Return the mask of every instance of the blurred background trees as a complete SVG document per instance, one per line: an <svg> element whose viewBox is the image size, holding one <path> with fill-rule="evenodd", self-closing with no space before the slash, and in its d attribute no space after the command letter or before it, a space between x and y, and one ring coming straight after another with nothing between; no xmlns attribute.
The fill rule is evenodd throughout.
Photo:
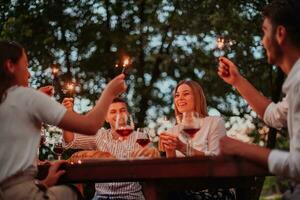
<svg viewBox="0 0 300 200"><path fill-rule="evenodd" d="M287 140L281 136L286 134L286 130L281 131L270 129L263 134L257 130L264 126L261 122L235 90L221 80L217 74L217 65L218 57L225 54L237 64L241 72L253 84L266 95L277 102L281 95L281 86L284 79L283 73L275 67L267 64L260 40L262 36L261 25L262 20L261 11L268 1L264 0L135 0L81 0L77 1L67 0L51 0L47 1L35 0L11 1L1 0L0 5L0 39L16 40L27 48L30 61L30 69L32 73L31 86L36 87L54 83L56 88L55 98L60 101L65 96L62 92L63 83L70 81L76 81L81 90L76 95L76 111L85 113L95 102L108 81L121 72L121 68L115 68L116 63L126 56L130 57L132 62L126 71L129 88L124 96L128 102L129 106L138 126L143 126L155 123L158 118L174 116L172 91L179 81L185 79L192 79L198 81L204 89L208 102L210 115L222 115L226 120L228 129L242 119L242 123L251 122L256 127L250 131L250 135L257 144L265 145L268 137L268 147L273 147L275 143L275 138L279 136L278 145L282 148L287 148ZM235 45L223 51L216 49L216 39L220 36L233 40ZM50 68L52 64L57 64L61 71L59 78L54 82Z"/></svg>
<svg viewBox="0 0 300 200"><path fill-rule="evenodd" d="M224 53L235 61L244 75L268 97L279 96L281 82L276 80L279 73L275 68L266 64L260 43L261 35L260 25L262 20L260 12L267 2L259 0L254 1L202 0L178 1L160 0L115 1L111 0L95 1L91 0L73 1L51 1L25 0L23 1L5 1L1 3L0 35L2 39L16 40L27 48L30 60L30 68L33 75L31 81L33 86L38 87L52 82L49 67L54 63L59 64L62 71L60 79L65 80L75 79L81 87L81 92L75 96L79 99L88 99L90 104L94 103L102 89L109 80L121 71L113 66L124 56L129 56L133 59L128 72L127 80L129 87L126 97L139 125L145 125L163 115L173 115L172 106L172 92L174 87L180 80L188 78L199 81L205 91L210 111L228 117L236 116L241 117L248 115L255 117L251 112L248 106L232 88L217 77L217 62L218 56ZM235 45L223 52L218 51L215 47L217 36L223 36L235 41ZM57 90L57 98L61 99L61 93Z"/></svg>
<svg viewBox="0 0 300 200"><path fill-rule="evenodd" d="M227 0L129 0L124 1L112 0L50 1L29 0L17 1L1 1L0 8L0 39L16 40L27 48L30 61L30 69L32 73L31 84L34 88L49 84L54 84L56 88L56 99L61 101L64 96L62 91L65 83L75 80L81 91L76 94L76 111L85 113L95 102L108 81L117 74L121 73L121 68L115 68L116 64L126 56L130 57L132 62L126 71L127 75L128 91L124 96L128 102L138 126L148 125L165 116L174 116L172 91L179 81L185 79L192 79L198 81L204 89L208 102L210 114L215 115L222 115L227 121L228 129L242 119L252 122L257 129L264 126L245 102L232 87L223 82L217 75L217 61L219 56L224 54L233 60L239 67L241 73L249 79L255 86L274 101L278 101L281 94L281 87L284 77L282 72L275 67L267 64L261 43L261 11L268 1L256 0L243 0L239 1ZM216 39L220 36L234 41L234 45L221 51L216 48ZM59 78L53 79L50 68L52 64L57 64L61 71ZM277 131L270 129L268 146L273 148ZM267 137L259 135L257 131L253 135L256 142Z"/></svg>
<svg viewBox="0 0 300 200"><path fill-rule="evenodd" d="M122 70L114 66L126 56L130 57L132 62L127 70L128 91L125 96L138 126L148 125L163 116L174 116L172 91L174 87L181 79L192 79L198 81L203 87L207 98L210 114L223 116L228 119L228 129L235 123L235 117L249 120L258 125L257 117L235 90L221 80L216 73L218 56L225 55L232 59L239 67L240 71L260 90L275 101L280 97L283 74L275 67L267 64L261 43L261 10L268 1L254 0L229 1L225 0L128 0L124 1L110 0L50 1L29 0L17 1L1 1L0 8L0 39L16 40L27 48L30 60L30 69L32 73L31 83L33 87L54 83L56 88L56 99L61 101L64 95L62 91L63 83L75 80L80 88L80 92L76 94L76 103L77 111L84 112L89 109L89 105L93 105L107 82ZM235 45L223 51L216 49L216 39L220 36L233 40ZM50 66L55 63L60 67L61 73L58 81L52 81ZM273 130L271 141L269 145L274 147L275 133Z"/></svg>

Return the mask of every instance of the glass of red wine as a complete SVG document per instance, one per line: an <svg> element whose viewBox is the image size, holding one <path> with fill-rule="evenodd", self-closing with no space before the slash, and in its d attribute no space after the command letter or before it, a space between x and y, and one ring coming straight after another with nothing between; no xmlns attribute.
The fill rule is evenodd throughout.
<svg viewBox="0 0 300 200"><path fill-rule="evenodd" d="M192 146L193 148L192 140L195 135L200 129L200 121L199 114L196 112L193 111L189 112L184 112L182 116L181 123L181 129L184 135L186 136L187 140L187 150L186 155L188 156L192 156Z"/></svg>
<svg viewBox="0 0 300 200"><path fill-rule="evenodd" d="M141 147L145 147L146 146L150 143L150 139L149 135L150 129L148 128L138 128L137 131L137 136L136 143L138 143Z"/></svg>
<svg viewBox="0 0 300 200"><path fill-rule="evenodd" d="M61 157L64 150L62 144L63 143L55 143L53 149L54 152L57 156L59 161L60 159L61 161Z"/></svg>
<svg viewBox="0 0 300 200"><path fill-rule="evenodd" d="M117 133L121 136L120 139L124 141L125 140L127 139L129 135L133 132L134 128L134 123L131 115L127 113L123 112L119 113L118 111L116 118L115 127ZM124 158L130 158L130 153L131 147L127 145L126 147L126 151L124 151Z"/></svg>
<svg viewBox="0 0 300 200"><path fill-rule="evenodd" d="M58 139L60 139L56 142L55 143L53 149L54 152L57 156L58 160L61 160L61 157L63 153L64 149L62 143L62 138L60 135Z"/></svg>
<svg viewBox="0 0 300 200"><path fill-rule="evenodd" d="M125 139L132 133L134 129L134 125L133 120L130 114L126 113L117 113L116 120L115 128L117 133L124 139Z"/></svg>
<svg viewBox="0 0 300 200"><path fill-rule="evenodd" d="M47 133L46 128L47 128L45 124L42 124L41 129L40 141L37 153L39 158L41 153L41 147L42 149L45 145L46 141L46 131Z"/></svg>

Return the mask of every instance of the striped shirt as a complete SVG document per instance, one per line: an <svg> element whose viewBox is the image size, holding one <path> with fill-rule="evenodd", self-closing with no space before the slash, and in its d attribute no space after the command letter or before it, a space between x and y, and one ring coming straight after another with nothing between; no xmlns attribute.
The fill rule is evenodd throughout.
<svg viewBox="0 0 300 200"><path fill-rule="evenodd" d="M74 134L74 138L73 141L65 145L65 148L75 148L93 150L98 150L108 152L114 156L118 159L123 159L129 157L130 153L141 148L141 146L136 143L136 131L130 134L127 139L123 140L117 140L112 137L111 131L102 128L98 131L96 135L92 136L88 136L79 134ZM143 200L144 198L141 185L137 182L114 182L110 183L96 183L95 186L96 193L94 198L103 196L104 197L108 196L112 199L118 199L139 200Z"/></svg>

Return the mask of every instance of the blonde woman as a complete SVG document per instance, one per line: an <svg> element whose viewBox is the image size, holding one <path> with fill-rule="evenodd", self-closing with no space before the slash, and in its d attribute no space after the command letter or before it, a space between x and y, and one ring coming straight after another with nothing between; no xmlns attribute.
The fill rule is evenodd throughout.
<svg viewBox="0 0 300 200"><path fill-rule="evenodd" d="M184 80L177 85L174 92L174 104L177 123L174 127L160 134L160 145L166 152L166 156L169 157L186 156L187 148L187 137L181 134L180 122L183 116L183 113L194 112L198 114L199 118L197 119L199 124L200 129L195 134L192 139L192 143L191 154L194 155L210 156L217 155L219 151L219 141L225 134L226 130L224 121L221 117L213 116L208 116L206 100L203 90L197 82L190 80ZM189 191L177 192L170 194L169 198L172 199L235 199L235 196L233 192L227 189L217 189L213 191L204 190L206 191Z"/></svg>
<svg viewBox="0 0 300 200"><path fill-rule="evenodd" d="M180 134L180 128L179 124L181 119L184 112L194 112L198 113L200 129L194 136L192 139L193 146L192 149L192 155L217 155L219 150L218 146L220 138L224 137L226 132L224 120L220 117L214 116L208 116L206 100L204 93L201 87L197 82L190 80L181 81L176 87L174 94L174 101L175 113L177 121L177 125L171 129L166 132L160 134L160 139L161 145L166 152L167 157L185 156L186 152L187 143L187 139L184 135Z"/></svg>

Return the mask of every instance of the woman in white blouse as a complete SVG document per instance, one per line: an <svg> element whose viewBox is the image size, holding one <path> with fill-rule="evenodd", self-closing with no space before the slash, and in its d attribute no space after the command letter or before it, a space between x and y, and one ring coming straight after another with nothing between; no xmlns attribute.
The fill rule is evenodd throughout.
<svg viewBox="0 0 300 200"><path fill-rule="evenodd" d="M194 111L197 112L200 118L199 120L200 128L198 132L197 132L192 139L192 155L217 155L219 150L218 146L220 138L224 136L226 131L225 126L224 120L220 117L214 116L208 116L206 100L203 91L201 87L197 82L190 80L181 81L176 87L174 94L174 101L175 113L177 121L177 125L171 129L167 131L160 134L160 145L166 152L167 157L184 156L186 155L187 140L185 136L180 133L180 126L178 125L179 121L182 117L182 113Z"/></svg>
<svg viewBox="0 0 300 200"><path fill-rule="evenodd" d="M219 151L219 140L225 135L226 131L224 121L221 117L208 116L206 100L202 88L197 82L189 80L182 81L176 86L174 94L174 104L177 123L174 127L160 134L160 147L166 151L166 156L168 157L185 156L187 151L187 137L180 133L181 129L179 125L182 118L183 113L195 111L199 116L199 122L200 128L198 132L196 132L192 139L191 155L199 155L206 156L217 155ZM195 199L231 200L235 199L235 195L233 189L220 189L196 191L177 191L168 194L168 199L176 200Z"/></svg>

